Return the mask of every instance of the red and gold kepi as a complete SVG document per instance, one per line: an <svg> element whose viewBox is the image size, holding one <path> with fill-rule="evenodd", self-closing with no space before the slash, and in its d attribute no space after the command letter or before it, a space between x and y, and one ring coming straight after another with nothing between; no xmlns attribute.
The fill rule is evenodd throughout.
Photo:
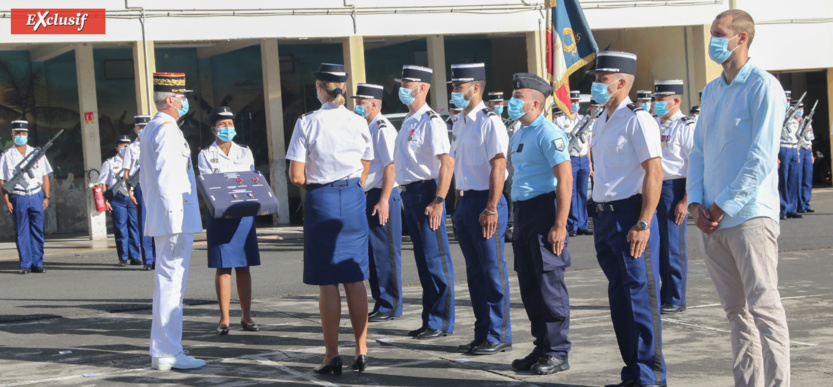
<svg viewBox="0 0 833 387"><path fill-rule="evenodd" d="M156 92L185 93L189 93L193 91L186 89L186 84L185 73L158 72L153 74L153 91Z"/></svg>

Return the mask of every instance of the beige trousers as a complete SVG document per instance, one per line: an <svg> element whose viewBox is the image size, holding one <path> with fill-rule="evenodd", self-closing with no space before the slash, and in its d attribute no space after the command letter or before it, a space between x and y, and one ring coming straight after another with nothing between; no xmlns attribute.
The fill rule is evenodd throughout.
<svg viewBox="0 0 833 387"><path fill-rule="evenodd" d="M781 229L775 220L765 217L751 219L737 226L718 230L711 234L701 234L706 265L713 281L730 324L732 345L734 357L733 365L735 386L790 386L790 345L788 327L778 288L778 247L777 240Z"/></svg>

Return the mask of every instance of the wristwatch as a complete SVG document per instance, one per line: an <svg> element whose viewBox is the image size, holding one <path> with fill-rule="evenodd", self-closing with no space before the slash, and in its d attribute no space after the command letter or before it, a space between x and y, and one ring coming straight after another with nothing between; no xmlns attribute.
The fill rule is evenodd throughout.
<svg viewBox="0 0 833 387"><path fill-rule="evenodd" d="M440 196L436 196L436 198L434 200L435 203L442 203L444 202L444 198Z"/></svg>
<svg viewBox="0 0 833 387"><path fill-rule="evenodd" d="M641 220L639 220L636 225L638 229L642 230L646 230L650 228L650 224Z"/></svg>
<svg viewBox="0 0 833 387"><path fill-rule="evenodd" d="M45 199L50 199L50 196L49 195L45 195L44 198Z"/></svg>

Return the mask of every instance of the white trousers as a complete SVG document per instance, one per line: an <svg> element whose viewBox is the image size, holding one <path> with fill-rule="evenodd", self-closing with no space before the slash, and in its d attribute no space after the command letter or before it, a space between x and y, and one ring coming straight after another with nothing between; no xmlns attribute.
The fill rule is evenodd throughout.
<svg viewBox="0 0 833 387"><path fill-rule="evenodd" d="M706 257L705 262L730 324L735 386L790 386L790 345L788 327L778 288L778 248L777 239L781 231L775 220L764 217L751 219L737 226L718 230L709 235L701 234Z"/></svg>
<svg viewBox="0 0 833 387"><path fill-rule="evenodd" d="M155 265L155 287L153 300L150 351L151 357L172 357L182 352L183 301L187 283L188 271L194 238L194 234L175 234L154 237L156 258Z"/></svg>

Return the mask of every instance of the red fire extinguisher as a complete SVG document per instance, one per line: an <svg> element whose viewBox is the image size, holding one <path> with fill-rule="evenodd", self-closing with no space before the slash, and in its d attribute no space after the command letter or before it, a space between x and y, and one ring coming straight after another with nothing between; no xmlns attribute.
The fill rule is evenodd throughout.
<svg viewBox="0 0 833 387"><path fill-rule="evenodd" d="M97 212L104 212L106 209L105 203L103 195L103 190L101 185L97 185L92 188Z"/></svg>

